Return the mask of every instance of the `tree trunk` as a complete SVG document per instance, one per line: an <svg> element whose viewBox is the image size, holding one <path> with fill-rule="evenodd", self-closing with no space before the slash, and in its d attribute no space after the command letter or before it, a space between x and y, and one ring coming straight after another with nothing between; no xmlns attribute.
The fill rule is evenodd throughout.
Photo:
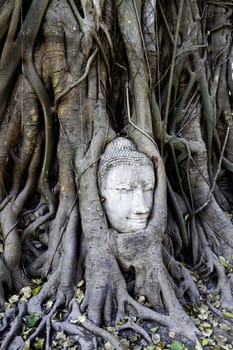
<svg viewBox="0 0 233 350"><path fill-rule="evenodd" d="M1 137L0 154L0 305L3 311L0 326L1 349L22 348L24 343L34 346L40 337L45 339L45 348L50 350L52 342L62 330L69 335L78 349L96 349L109 341L115 349L124 349L123 343L106 329L106 325L114 325L120 334L130 329L139 335L139 346L155 344L147 327L159 324L176 333L188 347L198 343L199 331L183 306L188 303L200 304L200 293L192 271L198 272L220 296L222 308L232 309L231 276L233 249L233 229L231 218L224 212L232 210L233 132L232 111L233 79L232 37L233 6L230 1L176 0L172 1L106 0L74 0L12 1L0 0L0 133ZM111 227L98 180L99 161L109 143L120 136L131 141L136 151L149 159L154 169L156 184L153 190L153 205L145 228L136 232L119 232ZM20 297L13 305L5 303L13 293ZM32 329L25 338L22 333L22 324Z"/></svg>

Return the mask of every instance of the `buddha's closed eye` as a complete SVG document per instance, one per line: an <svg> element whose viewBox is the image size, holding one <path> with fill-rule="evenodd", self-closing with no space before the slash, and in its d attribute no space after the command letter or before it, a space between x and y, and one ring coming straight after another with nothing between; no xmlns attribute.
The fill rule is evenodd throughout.
<svg viewBox="0 0 233 350"><path fill-rule="evenodd" d="M127 185L119 185L115 187L115 191L116 190L120 192L124 192L123 193L132 191L133 190L133 186Z"/></svg>

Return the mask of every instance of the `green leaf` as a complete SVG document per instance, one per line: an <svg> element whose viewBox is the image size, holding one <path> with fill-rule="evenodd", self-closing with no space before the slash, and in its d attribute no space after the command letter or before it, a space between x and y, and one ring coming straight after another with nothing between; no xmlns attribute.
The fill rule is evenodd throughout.
<svg viewBox="0 0 233 350"><path fill-rule="evenodd" d="M22 350L30 350L30 339L26 340L26 341Z"/></svg>
<svg viewBox="0 0 233 350"><path fill-rule="evenodd" d="M78 289L79 288L83 286L84 286L85 281L83 280L79 281L77 284Z"/></svg>
<svg viewBox="0 0 233 350"><path fill-rule="evenodd" d="M38 322L40 318L40 317L37 313L33 313L30 315L26 316L23 318L25 323L28 328L32 328L35 327Z"/></svg>
<svg viewBox="0 0 233 350"><path fill-rule="evenodd" d="M209 344L207 343L209 343L207 338L203 338L202 341L202 346L205 346Z"/></svg>
<svg viewBox="0 0 233 350"><path fill-rule="evenodd" d="M233 318L233 313L227 310L228 309L223 309L222 313L224 314L222 315L229 317L229 318Z"/></svg>
<svg viewBox="0 0 233 350"><path fill-rule="evenodd" d="M228 267L229 266L229 262L222 256L219 256L219 260L220 264L224 266L224 267Z"/></svg>
<svg viewBox="0 0 233 350"><path fill-rule="evenodd" d="M151 329L150 327L150 331L153 333L156 333L158 331L159 327L153 327Z"/></svg>
<svg viewBox="0 0 233 350"><path fill-rule="evenodd" d="M181 343L177 341L173 341L172 343L167 346L173 350L184 350L184 345Z"/></svg>
<svg viewBox="0 0 233 350"><path fill-rule="evenodd" d="M186 213L184 217L184 219L186 222L189 218L189 213Z"/></svg>
<svg viewBox="0 0 233 350"><path fill-rule="evenodd" d="M120 325L124 325L126 323L123 321L119 321L115 324Z"/></svg>
<svg viewBox="0 0 233 350"><path fill-rule="evenodd" d="M38 286L32 289L31 294L34 296L38 294L42 287L43 286L39 285Z"/></svg>

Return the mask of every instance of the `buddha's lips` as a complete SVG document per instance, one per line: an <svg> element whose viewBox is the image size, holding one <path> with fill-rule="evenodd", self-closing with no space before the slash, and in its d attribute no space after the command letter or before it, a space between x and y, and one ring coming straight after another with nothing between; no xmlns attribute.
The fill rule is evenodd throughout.
<svg viewBox="0 0 233 350"><path fill-rule="evenodd" d="M128 220L131 221L138 223L146 223L148 219L147 215L146 217L127 217Z"/></svg>

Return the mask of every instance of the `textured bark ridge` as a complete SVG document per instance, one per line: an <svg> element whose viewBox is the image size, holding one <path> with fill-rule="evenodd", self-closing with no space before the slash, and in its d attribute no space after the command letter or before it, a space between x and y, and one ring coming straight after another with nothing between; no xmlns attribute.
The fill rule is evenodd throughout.
<svg viewBox="0 0 233 350"><path fill-rule="evenodd" d="M145 325L153 323L174 332L191 349L198 343L199 332L183 306L187 304L195 305L204 298L212 310L208 292L219 293L222 308L232 311L233 226L231 220L232 201L233 143L232 131L233 61L232 37L233 7L231 1L145 0L44 0L38 1L0 0L0 257L0 349L23 349L43 338L45 350L50 349L57 334L62 331L73 339L77 349L96 349L109 341L115 349L124 349L124 345L104 327L111 324L121 334L128 330L139 335L140 346L153 345L154 340ZM147 196L147 209L144 203L140 209L142 215L136 230L118 230L108 217L107 205L98 180L99 166L106 147L119 136L133 143L136 150L147 157L155 173L155 189L145 189L142 180L135 181L134 191ZM193 270L206 280L207 293L200 292L193 276ZM218 316L224 318L223 309L217 311Z"/></svg>

